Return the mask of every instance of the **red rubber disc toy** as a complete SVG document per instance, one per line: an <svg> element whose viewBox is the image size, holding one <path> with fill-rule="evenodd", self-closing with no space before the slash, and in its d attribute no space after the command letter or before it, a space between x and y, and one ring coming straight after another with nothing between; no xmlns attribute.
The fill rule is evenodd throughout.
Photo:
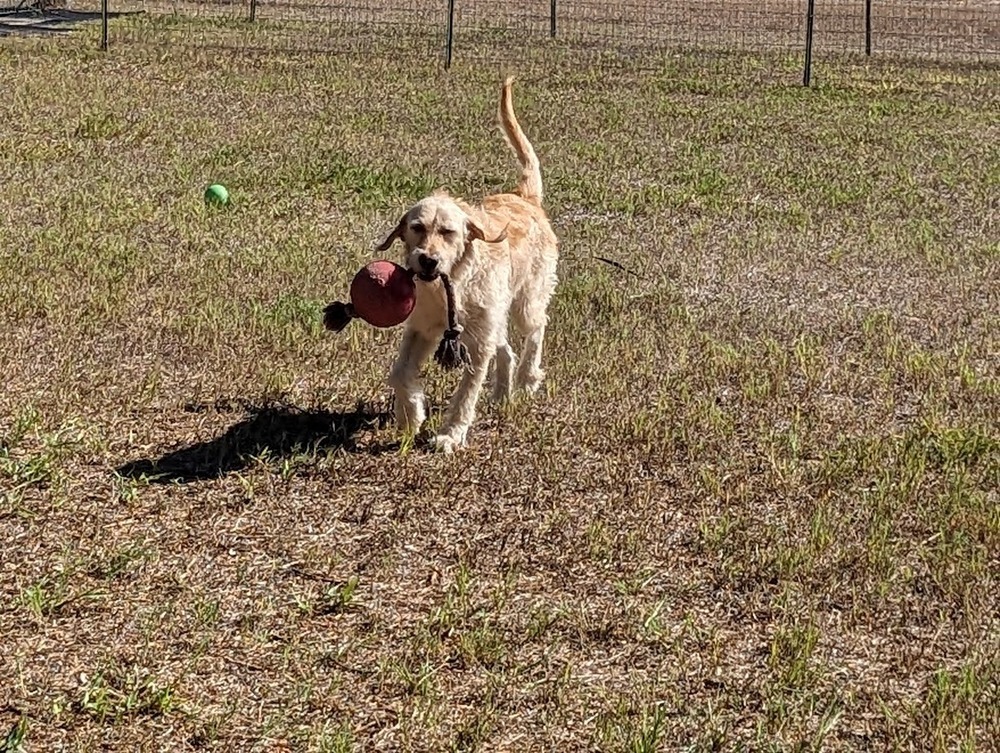
<svg viewBox="0 0 1000 753"><path fill-rule="evenodd" d="M333 302L324 309L324 324L326 328L336 331L342 330L352 318L357 317L378 328L389 328L403 323L413 310L416 300L416 290L412 272L390 260L376 260L369 263L357 272L350 285L350 303Z"/></svg>

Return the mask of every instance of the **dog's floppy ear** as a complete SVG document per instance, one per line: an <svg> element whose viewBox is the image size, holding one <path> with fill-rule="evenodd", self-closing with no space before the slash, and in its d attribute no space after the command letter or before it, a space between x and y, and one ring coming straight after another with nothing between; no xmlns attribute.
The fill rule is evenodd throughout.
<svg viewBox="0 0 1000 753"><path fill-rule="evenodd" d="M407 215L404 214L395 227L376 248L378 251L383 252L389 249L389 248L395 240L401 237L406 225Z"/></svg>
<svg viewBox="0 0 1000 753"><path fill-rule="evenodd" d="M466 217L468 232L467 236L470 242L474 240L484 241L488 243L498 243L504 240L507 236L506 229L502 230L496 238L489 240L486 239L485 233L481 226L471 217Z"/></svg>

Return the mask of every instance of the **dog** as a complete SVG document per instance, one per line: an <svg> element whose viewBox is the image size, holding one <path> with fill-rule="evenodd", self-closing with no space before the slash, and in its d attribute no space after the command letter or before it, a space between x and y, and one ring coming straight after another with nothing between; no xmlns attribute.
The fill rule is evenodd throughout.
<svg viewBox="0 0 1000 753"><path fill-rule="evenodd" d="M475 206L439 188L410 207L377 248L386 252L397 239L405 245L404 265L416 275L416 305L405 323L397 357L388 378L394 394L396 425L402 431L417 434L426 418L425 398L419 376L422 365L434 351L447 326L446 298L440 275L445 274L452 281L458 318L471 360L449 402L440 430L430 443L436 450L449 453L467 445L467 435L475 417L476 405L494 359L492 397L498 403L509 399L514 391L536 392L544 380L541 358L548 317L548 306L557 284L558 241L542 203L543 191L539 160L515 117L512 100L513 77L502 82L498 112L504 139L516 156L521 168L520 181L512 191L487 196ZM524 342L517 358L508 337L511 320Z"/></svg>

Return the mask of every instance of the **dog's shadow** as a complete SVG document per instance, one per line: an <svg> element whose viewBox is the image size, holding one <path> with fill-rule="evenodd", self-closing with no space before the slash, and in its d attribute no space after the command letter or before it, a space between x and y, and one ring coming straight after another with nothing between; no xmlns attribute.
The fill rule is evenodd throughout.
<svg viewBox="0 0 1000 753"><path fill-rule="evenodd" d="M211 404L190 404L184 407L187 412L234 412L242 409L246 417L215 438L190 445L155 458L146 458L126 463L115 469L120 476L159 484L182 483L219 478L225 474L244 469L261 457L270 460L339 449L354 452L378 453L388 451L390 447L377 445L359 445L358 438L363 431L384 427L390 420L390 414L360 403L354 411L336 412L312 409L306 410L285 403L256 405L245 401L221 401Z"/></svg>

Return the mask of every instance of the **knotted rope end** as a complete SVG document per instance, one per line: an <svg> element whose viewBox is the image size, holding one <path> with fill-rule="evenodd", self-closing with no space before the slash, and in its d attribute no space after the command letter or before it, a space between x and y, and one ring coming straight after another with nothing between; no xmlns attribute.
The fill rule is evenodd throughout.
<svg viewBox="0 0 1000 753"><path fill-rule="evenodd" d="M323 310L323 324L326 329L336 332L342 331L356 315L352 304L336 301L327 305Z"/></svg>

